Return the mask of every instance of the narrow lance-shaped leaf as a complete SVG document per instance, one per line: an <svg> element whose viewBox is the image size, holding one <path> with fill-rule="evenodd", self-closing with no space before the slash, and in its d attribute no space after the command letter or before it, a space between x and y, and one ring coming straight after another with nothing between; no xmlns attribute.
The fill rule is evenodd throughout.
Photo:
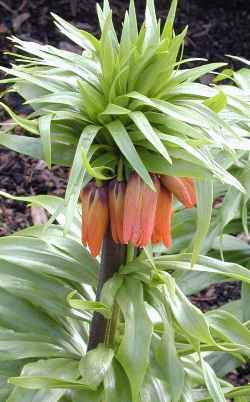
<svg viewBox="0 0 250 402"><path fill-rule="evenodd" d="M41 116L38 121L41 139L42 147L43 147L44 159L50 169L51 165L51 126L52 116L53 115L49 114L47 115Z"/></svg>
<svg viewBox="0 0 250 402"><path fill-rule="evenodd" d="M107 127L111 134L115 142L122 153L129 162L134 170L138 173L145 182L147 184L154 190L154 186L150 176L139 155L126 129L123 124L118 119L107 125Z"/></svg>
<svg viewBox="0 0 250 402"><path fill-rule="evenodd" d="M135 124L145 137L162 156L170 163L172 163L171 159L168 153L166 148L161 141L159 137L149 122L144 113L137 111L139 112L134 112L130 113L129 117L133 120Z"/></svg>
<svg viewBox="0 0 250 402"><path fill-rule="evenodd" d="M217 377L215 373L208 363L203 359L201 357L201 363L205 381L208 390L211 397L214 402L226 402L225 396L224 395Z"/></svg>
<svg viewBox="0 0 250 402"><path fill-rule="evenodd" d="M171 5L166 21L162 35L162 37L163 37L167 40L168 44L170 43L173 33L173 26L176 12L177 4L178 0L172 0Z"/></svg>
<svg viewBox="0 0 250 402"><path fill-rule="evenodd" d="M83 131L79 140L69 178L65 196L65 200L67 207L66 218L65 231L67 232L70 226L74 216L76 204L77 204L82 185L83 180L84 176L84 168L82 162L82 148L86 154L88 152L90 147L95 137L100 129L100 127L90 125L85 127Z"/></svg>
<svg viewBox="0 0 250 402"><path fill-rule="evenodd" d="M4 103L0 102L0 107L1 105L4 109L10 116L14 121L24 129L33 134L39 135L38 125L36 120L30 120L24 117L19 116L14 112L6 105Z"/></svg>
<svg viewBox="0 0 250 402"><path fill-rule="evenodd" d="M210 224L212 212L213 200L213 184L211 180L207 179L202 181L201 180L196 182L197 206L197 230L195 235L192 259L192 266L196 263L203 241L208 232Z"/></svg>

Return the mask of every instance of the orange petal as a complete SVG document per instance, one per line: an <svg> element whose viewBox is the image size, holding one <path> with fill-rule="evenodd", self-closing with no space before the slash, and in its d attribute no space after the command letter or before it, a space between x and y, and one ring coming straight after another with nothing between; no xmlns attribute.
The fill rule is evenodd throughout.
<svg viewBox="0 0 250 402"><path fill-rule="evenodd" d="M143 197L141 213L141 221L142 235L138 243L138 247L143 247L150 243L154 227L157 204L158 194L159 194L160 186L159 179L155 176L151 176L156 189L156 191L152 191L144 182L143 185Z"/></svg>
<svg viewBox="0 0 250 402"><path fill-rule="evenodd" d="M123 227L123 240L126 245L130 240L135 246L140 236L140 215L142 199L142 192L141 190L142 186L142 182L140 178L136 173L131 173L130 177L126 188L124 206Z"/></svg>
<svg viewBox="0 0 250 402"><path fill-rule="evenodd" d="M120 182L115 179L110 182L109 187L109 206L111 221L111 229L113 240L117 243L124 243L123 238L123 221L124 209L125 187L125 182Z"/></svg>
<svg viewBox="0 0 250 402"><path fill-rule="evenodd" d="M109 209L110 213L111 229L112 237L115 243L117 243L119 242L117 230L116 219L116 196L115 191L116 193L115 185L116 181L112 180L109 185Z"/></svg>
<svg viewBox="0 0 250 402"><path fill-rule="evenodd" d="M116 222L118 238L120 243L123 244L124 244L123 233L123 225L124 213L125 193L126 188L125 183L121 182L120 182L118 188L117 200L116 209Z"/></svg>
<svg viewBox="0 0 250 402"><path fill-rule="evenodd" d="M170 191L173 192L177 199L187 208L192 208L194 205L193 201L193 197L190 192L190 185L186 181L181 178L173 176L169 176L163 175L160 179L162 184Z"/></svg>
<svg viewBox="0 0 250 402"><path fill-rule="evenodd" d="M88 221L88 246L90 250L92 256L96 257L100 252L103 240L108 227L109 219L108 200L107 189L105 185L101 187L97 187L95 192L95 196L90 208L89 212Z"/></svg>
<svg viewBox="0 0 250 402"><path fill-rule="evenodd" d="M173 213L172 202L173 198L171 193L170 192L170 197L166 203L165 208L165 221L163 233L163 242L167 248L170 248L172 245L172 236L171 232L172 224L172 219Z"/></svg>
<svg viewBox="0 0 250 402"><path fill-rule="evenodd" d="M191 178L190 178L187 177L182 179L186 184L189 190L190 197L194 208L194 206L195 206L197 202L196 197L196 192L194 180Z"/></svg>
<svg viewBox="0 0 250 402"><path fill-rule="evenodd" d="M152 236L152 243L156 244L162 241L167 247L171 247L172 242L171 233L171 224L173 211L172 202L173 198L173 194L164 187L162 185L160 191L158 198L156 213L154 230Z"/></svg>
<svg viewBox="0 0 250 402"><path fill-rule="evenodd" d="M81 196L82 212L82 242L86 247L88 240L88 219L91 202L91 200L93 201L95 189L95 185L92 181L85 186L85 187L81 192L80 198Z"/></svg>

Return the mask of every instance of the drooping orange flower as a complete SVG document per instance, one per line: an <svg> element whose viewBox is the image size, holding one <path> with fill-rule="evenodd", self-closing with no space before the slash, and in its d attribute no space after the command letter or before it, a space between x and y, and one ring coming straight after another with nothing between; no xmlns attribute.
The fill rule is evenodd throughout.
<svg viewBox="0 0 250 402"><path fill-rule="evenodd" d="M152 243L155 244L163 242L167 248L170 248L172 244L171 230L171 226L173 211L173 194L163 186L161 185L157 203L157 205L154 228L152 236Z"/></svg>
<svg viewBox="0 0 250 402"><path fill-rule="evenodd" d="M180 202L187 208L192 208L195 206L196 202L196 196L194 183L192 179L190 178L183 178L172 176L162 175L160 178L161 182L169 191L173 192L173 193Z"/></svg>
<svg viewBox="0 0 250 402"><path fill-rule="evenodd" d="M109 184L109 205L111 224L111 229L112 237L115 243L119 243L124 244L123 235L123 225L124 211L125 191L126 187L125 183L117 180L118 179L113 179Z"/></svg>
<svg viewBox="0 0 250 402"><path fill-rule="evenodd" d="M154 175L151 176L157 191L152 191L142 180L137 173L133 172L130 176L127 186L125 196L123 230L123 239L125 244L130 242L137 247L144 247L151 241L151 237L153 232L156 210L158 195L160 187L159 179Z"/></svg>
<svg viewBox="0 0 250 402"><path fill-rule="evenodd" d="M81 195L82 207L82 242L84 245L89 247L92 256L96 257L100 252L104 236L107 230L109 221L108 199L107 186L105 185L101 186L97 186L95 182L90 182L82 191Z"/></svg>

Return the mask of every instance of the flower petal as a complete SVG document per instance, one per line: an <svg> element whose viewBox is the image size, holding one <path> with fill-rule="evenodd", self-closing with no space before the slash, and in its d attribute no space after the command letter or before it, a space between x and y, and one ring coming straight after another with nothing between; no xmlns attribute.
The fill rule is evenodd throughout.
<svg viewBox="0 0 250 402"><path fill-rule="evenodd" d="M172 246L171 229L171 224L173 212L172 201L173 203L173 194L164 187L162 185L160 191L158 198L156 213L154 230L152 236L152 243L156 244L162 241L168 248Z"/></svg>
<svg viewBox="0 0 250 402"><path fill-rule="evenodd" d="M189 182L182 178L173 176L169 176L163 175L160 179L162 184L170 191L173 192L177 199L187 208L193 208L194 206L194 199L192 186Z"/></svg>

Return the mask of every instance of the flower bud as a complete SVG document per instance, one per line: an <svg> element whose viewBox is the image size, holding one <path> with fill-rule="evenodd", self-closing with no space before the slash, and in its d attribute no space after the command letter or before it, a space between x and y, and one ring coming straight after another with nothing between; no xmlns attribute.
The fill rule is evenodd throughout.
<svg viewBox="0 0 250 402"><path fill-rule="evenodd" d="M163 185L167 189L174 194L179 201L187 208L192 208L194 207L196 203L196 199L195 188L193 180L190 178L180 178L180 177L161 175L160 180Z"/></svg>
<svg viewBox="0 0 250 402"><path fill-rule="evenodd" d="M109 217L108 202L107 185L97 186L95 182L89 182L86 186L82 191L81 195L82 207L82 242L84 245L89 247L92 256L96 257L100 252L104 236L108 227Z"/></svg>

